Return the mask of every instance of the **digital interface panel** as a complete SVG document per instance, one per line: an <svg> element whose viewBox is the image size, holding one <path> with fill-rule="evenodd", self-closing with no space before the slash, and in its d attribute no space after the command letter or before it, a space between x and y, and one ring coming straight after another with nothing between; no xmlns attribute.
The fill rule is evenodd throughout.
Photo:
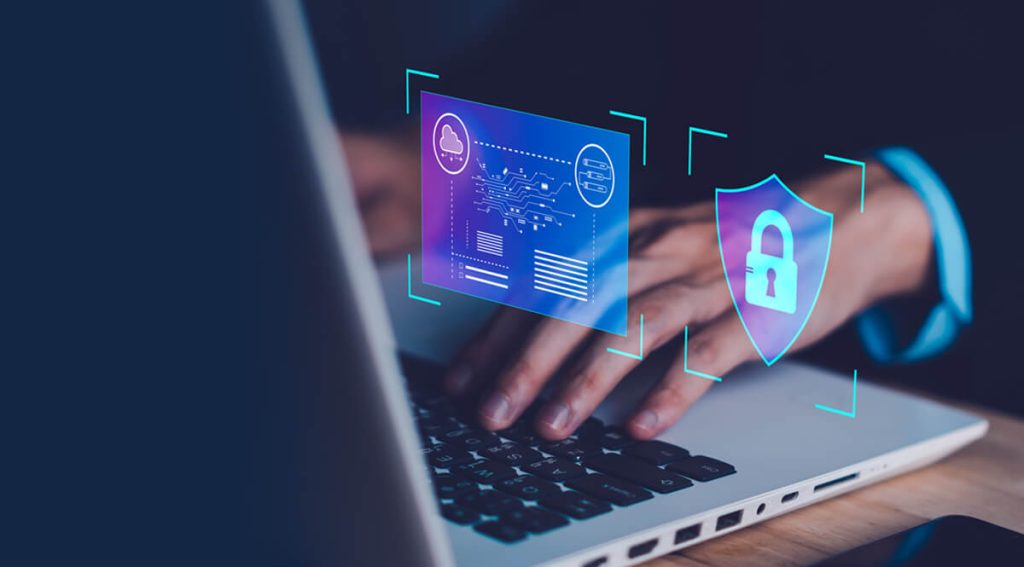
<svg viewBox="0 0 1024 567"><path fill-rule="evenodd" d="M447 289L621 335L626 335L629 177L629 138L626 134L421 91L421 119L423 282Z"/></svg>

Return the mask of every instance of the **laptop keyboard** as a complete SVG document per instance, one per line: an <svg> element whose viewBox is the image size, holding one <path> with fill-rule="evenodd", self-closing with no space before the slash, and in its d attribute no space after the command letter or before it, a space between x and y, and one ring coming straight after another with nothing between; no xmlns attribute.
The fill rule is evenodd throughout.
<svg viewBox="0 0 1024 567"><path fill-rule="evenodd" d="M410 396L424 455L444 518L457 524L471 527L482 535L510 544L553 531L577 521L583 521L666 494L690 488L696 483L709 482L736 472L732 465L707 456L691 455L686 449L663 441L635 441L621 428L589 417L570 438L548 443L532 431L532 411L508 429L495 433L485 431L430 382L410 381Z"/></svg>

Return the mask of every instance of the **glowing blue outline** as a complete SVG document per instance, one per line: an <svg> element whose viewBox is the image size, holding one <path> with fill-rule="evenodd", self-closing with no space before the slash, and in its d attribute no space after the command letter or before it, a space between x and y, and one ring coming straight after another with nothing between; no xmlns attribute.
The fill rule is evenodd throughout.
<svg viewBox="0 0 1024 567"><path fill-rule="evenodd" d="M761 181L752 185L736 189L728 189L716 188L715 203L715 210L716 224L720 255L728 289L738 316L748 337L761 358L769 367L776 362L786 353L803 331L816 305L825 278L830 257L834 220L834 214L816 207L807 202L789 188L775 173ZM765 356L751 334L741 313L729 279L729 273L726 265L723 251L718 199L719 193L737 193L755 189L773 179L776 180L789 194L811 209L827 216L829 220L829 236L824 269L819 283L819 287L815 294L810 307L804 320L791 340L779 353L776 357L769 361Z"/></svg>
<svg viewBox="0 0 1024 567"><path fill-rule="evenodd" d="M723 138L728 138L728 134L726 133L709 130L692 126L689 126L688 139L688 176L692 176L692 152L693 134L694 132L707 135Z"/></svg>
<svg viewBox="0 0 1024 567"><path fill-rule="evenodd" d="M688 368L688 326L684 326L684 365L683 372L690 374L717 382L723 382L722 378L698 371L692 370Z"/></svg>
<svg viewBox="0 0 1024 567"><path fill-rule="evenodd" d="M861 170L860 205L859 212L864 213L865 178L866 172L866 163L862 161L854 160L828 154L824 154L824 158L830 160L852 165L859 166Z"/></svg>
<svg viewBox="0 0 1024 567"><path fill-rule="evenodd" d="M857 397L857 377L858 371L854 368L853 375L853 389L851 411L840 410L819 404L814 404L817 409L848 417L852 419L856 417Z"/></svg>
<svg viewBox="0 0 1024 567"><path fill-rule="evenodd" d="M644 316L642 312L640 315L640 354L638 355L626 352L610 347L606 347L607 352L620 355L640 361L642 361L644 351L643 346L644 324Z"/></svg>
<svg viewBox="0 0 1024 567"><path fill-rule="evenodd" d="M613 110L609 110L610 115L641 121L643 125L642 162L642 166L646 167L647 143L647 117L636 115Z"/></svg>
<svg viewBox="0 0 1024 567"><path fill-rule="evenodd" d="M421 71L409 68L405 68L405 114L410 115L410 97L409 88L410 84L409 80L410 74L421 76L433 79L438 79L440 78L438 74Z"/></svg>
<svg viewBox="0 0 1024 567"><path fill-rule="evenodd" d="M416 300L436 306L442 306L439 301L412 294L411 277L411 253L407 255L407 292L408 298Z"/></svg>

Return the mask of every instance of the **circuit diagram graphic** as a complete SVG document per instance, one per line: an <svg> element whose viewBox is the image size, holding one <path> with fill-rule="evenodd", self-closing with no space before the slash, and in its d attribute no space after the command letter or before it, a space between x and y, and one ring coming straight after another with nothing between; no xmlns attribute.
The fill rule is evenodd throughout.
<svg viewBox="0 0 1024 567"><path fill-rule="evenodd" d="M561 226L575 218L575 213L558 209L557 200L563 189L571 188L572 184L568 181L556 182L555 178L541 171L534 171L528 178L523 171L511 171L505 166L500 172L492 173L488 170L487 165L478 159L477 164L480 170L473 178L478 199L473 201L479 211L485 213L493 212L501 216L504 224L519 233L529 230L536 231L551 225Z"/></svg>

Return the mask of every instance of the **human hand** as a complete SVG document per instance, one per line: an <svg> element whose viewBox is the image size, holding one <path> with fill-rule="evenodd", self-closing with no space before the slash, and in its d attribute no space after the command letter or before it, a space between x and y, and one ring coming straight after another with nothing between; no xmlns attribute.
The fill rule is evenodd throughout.
<svg viewBox="0 0 1024 567"><path fill-rule="evenodd" d="M465 396L482 393L479 415L483 427L496 431L511 425L534 400L566 360L576 355L568 373L559 377L555 395L538 411L535 425L540 436L556 440L570 435L639 361L606 352L608 347L636 352L640 313L644 313L645 350L655 351L682 333L685 325L691 328L687 366L720 377L736 366L757 357L734 311L720 260L713 202L675 209L642 209L631 213L628 339L553 319L541 318L513 309L504 309L462 350L444 381L451 394ZM813 205L836 213L831 258L816 308L793 348L799 349L818 340L863 309L885 297L911 292L923 284L931 256L931 228L927 212L915 194L878 164L869 164L865 213L858 214L860 174L845 168L795 186L798 193ZM714 382L683 374L683 355L680 351L671 367L625 424L635 438L650 439L670 427Z"/></svg>

